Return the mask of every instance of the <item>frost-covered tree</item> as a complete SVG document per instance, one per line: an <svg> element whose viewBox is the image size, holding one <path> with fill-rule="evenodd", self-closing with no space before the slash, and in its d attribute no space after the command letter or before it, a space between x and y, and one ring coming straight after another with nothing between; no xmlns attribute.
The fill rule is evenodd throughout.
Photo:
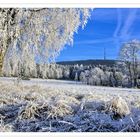
<svg viewBox="0 0 140 140"><path fill-rule="evenodd" d="M87 80L85 72L81 72L79 77L80 81L87 84Z"/></svg>
<svg viewBox="0 0 140 140"><path fill-rule="evenodd" d="M138 72L139 67L140 63L140 41L136 40L133 40L129 42L124 44L120 50L120 58L125 64L129 72L131 85L133 86L137 86Z"/></svg>
<svg viewBox="0 0 140 140"><path fill-rule="evenodd" d="M74 33L78 31L78 27L82 27L83 28L85 26L90 15L90 9L80 8L39 8L41 9L35 8L1 8L0 11L0 74L2 73L3 63L7 63L8 58L9 60L9 54L12 60L14 56L18 58L15 59L20 62L21 64L23 59L27 59L29 66L37 55L41 59L39 60L47 62L54 61L55 57L57 56L64 46L66 44L72 44L73 42L73 37ZM30 56L30 59L26 57L25 58L25 54ZM36 65L32 65L33 67Z"/></svg>
<svg viewBox="0 0 140 140"><path fill-rule="evenodd" d="M123 77L124 79L122 72L115 72L114 75L114 77L116 85L114 86L122 86L123 82Z"/></svg>
<svg viewBox="0 0 140 140"><path fill-rule="evenodd" d="M77 81L78 81L78 73L76 71L74 80Z"/></svg>
<svg viewBox="0 0 140 140"><path fill-rule="evenodd" d="M90 82L88 83L95 85L102 85L104 77L104 72L102 71L103 70L97 67L93 68L90 72L89 80Z"/></svg>
<svg viewBox="0 0 140 140"><path fill-rule="evenodd" d="M66 65L65 68L63 70L63 74L62 74L64 79L69 79L70 77L70 70Z"/></svg>

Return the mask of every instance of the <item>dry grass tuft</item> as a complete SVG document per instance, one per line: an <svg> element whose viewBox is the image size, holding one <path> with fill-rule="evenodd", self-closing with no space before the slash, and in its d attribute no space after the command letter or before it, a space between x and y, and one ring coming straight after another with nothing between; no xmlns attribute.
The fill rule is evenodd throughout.
<svg viewBox="0 0 140 140"><path fill-rule="evenodd" d="M59 96L58 94L58 97L56 97L52 96L51 98L47 100L47 102L42 100L42 102L40 103L35 102L33 97L33 100L28 98L29 101L26 106L25 106L20 109L21 111L19 113L19 118L22 119L29 119L34 118L40 116L40 114L41 112L44 116L45 114L47 118L53 118L64 117L66 115L72 114L74 110L73 106L79 103L75 98L71 97L67 97L67 99L64 98L64 96Z"/></svg>
<svg viewBox="0 0 140 140"><path fill-rule="evenodd" d="M114 116L113 117L117 119L120 118L121 118L130 114L130 110L128 105L126 101L121 97L117 96L119 97L114 97L109 103L109 111L113 112L114 114Z"/></svg>
<svg viewBox="0 0 140 140"><path fill-rule="evenodd" d="M39 112L40 106L37 104L33 102L28 102L27 105L21 108L19 114L19 118L22 119L31 119L37 117L35 116L39 116Z"/></svg>
<svg viewBox="0 0 140 140"><path fill-rule="evenodd" d="M62 117L66 115L72 114L73 112L73 110L69 103L69 101L61 99L56 98L55 100L50 102L48 105L48 109L47 114L48 114L48 118L55 118Z"/></svg>

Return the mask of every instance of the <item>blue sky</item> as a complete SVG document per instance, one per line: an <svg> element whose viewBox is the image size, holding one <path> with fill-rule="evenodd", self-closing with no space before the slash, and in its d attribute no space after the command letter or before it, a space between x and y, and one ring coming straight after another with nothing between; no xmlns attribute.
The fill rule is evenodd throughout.
<svg viewBox="0 0 140 140"><path fill-rule="evenodd" d="M61 52L56 61L68 61L77 60L96 59L103 59L104 57L104 47L106 50L106 59L117 59L119 51L119 49L123 43L133 39L139 39L140 41L140 9L132 8L97 8L92 11L91 16L86 26L83 31L80 27L78 32L79 33L74 35L74 42L73 46L70 46L66 45L64 49Z"/></svg>

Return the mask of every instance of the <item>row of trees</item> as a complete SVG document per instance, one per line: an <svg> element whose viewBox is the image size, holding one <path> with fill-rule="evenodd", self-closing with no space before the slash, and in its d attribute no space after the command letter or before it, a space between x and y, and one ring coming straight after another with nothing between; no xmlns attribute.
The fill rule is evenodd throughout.
<svg viewBox="0 0 140 140"><path fill-rule="evenodd" d="M54 79L58 79L69 80L80 81L85 84L102 86L106 86L119 87L117 86L124 87L132 87L132 80L129 72L127 68L122 61L120 64L117 64L113 66L99 65L90 65L86 66L80 65L66 65L48 64L44 65L38 64L37 63L34 70L30 69L30 67L27 67L23 65L17 65L16 69L13 69L12 63L8 71L5 71L4 76L15 76L15 77L19 76L23 78L35 78ZM139 84L140 81L138 81L140 77L140 69L138 72L137 85L138 88Z"/></svg>

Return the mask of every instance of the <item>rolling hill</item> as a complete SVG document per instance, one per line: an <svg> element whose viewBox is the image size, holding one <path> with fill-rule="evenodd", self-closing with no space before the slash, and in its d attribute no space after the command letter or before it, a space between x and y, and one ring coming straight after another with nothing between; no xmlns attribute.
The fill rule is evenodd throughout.
<svg viewBox="0 0 140 140"><path fill-rule="evenodd" d="M80 64L87 65L104 65L111 66L115 64L115 63L119 61L117 60L78 60L74 61L66 61L56 62L57 64L64 65L77 65L75 64L82 65Z"/></svg>

